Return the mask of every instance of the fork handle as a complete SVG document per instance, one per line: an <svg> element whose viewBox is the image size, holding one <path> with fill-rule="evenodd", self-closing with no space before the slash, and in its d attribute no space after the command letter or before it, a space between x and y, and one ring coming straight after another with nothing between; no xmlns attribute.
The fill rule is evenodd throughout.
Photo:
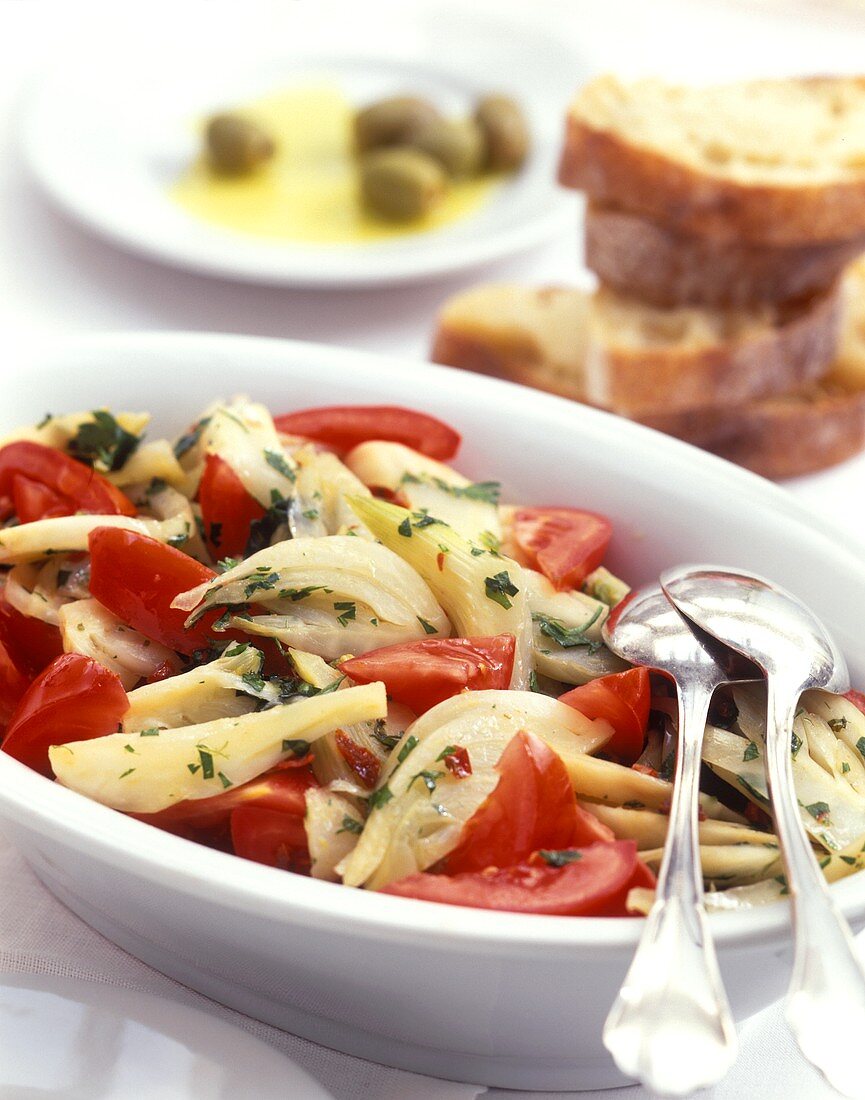
<svg viewBox="0 0 865 1100"><path fill-rule="evenodd" d="M679 702L679 746L668 831L654 903L630 968L604 1027L604 1041L620 1070L662 1095L681 1096L717 1082L733 1064L737 1049L736 1036L704 910L698 827L698 797L702 742L713 688L699 684L677 687Z"/></svg>
<svg viewBox="0 0 865 1100"><path fill-rule="evenodd" d="M794 785L790 740L801 690L772 678L769 683L766 749L767 775L772 811L781 848L791 902L794 940L794 965L785 1007L785 1017L803 1054L841 1094L852 1097L865 1097L861 1054L865 1023L865 978L848 925L833 900L804 828Z"/></svg>

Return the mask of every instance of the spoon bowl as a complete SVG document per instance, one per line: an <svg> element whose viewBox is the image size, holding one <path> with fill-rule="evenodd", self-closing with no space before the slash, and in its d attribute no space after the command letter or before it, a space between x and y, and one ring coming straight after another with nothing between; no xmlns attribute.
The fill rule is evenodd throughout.
<svg viewBox="0 0 865 1100"><path fill-rule="evenodd" d="M786 590L759 576L734 569L709 566L686 566L665 571L661 577L661 587L681 613L702 632L705 641L712 649L712 640L752 661L768 675L783 674L788 681L799 680L800 690L815 688L841 693L849 689L849 676L845 659L825 628L807 606Z"/></svg>

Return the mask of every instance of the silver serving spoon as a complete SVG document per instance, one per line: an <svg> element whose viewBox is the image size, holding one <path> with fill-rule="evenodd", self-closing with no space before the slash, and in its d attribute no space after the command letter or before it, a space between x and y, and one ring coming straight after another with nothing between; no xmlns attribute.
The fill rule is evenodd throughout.
<svg viewBox="0 0 865 1100"><path fill-rule="evenodd" d="M698 789L703 737L709 707L715 688L732 680L759 678L759 669L737 657L738 668L723 669L699 642L656 584L636 591L614 609L602 630L608 647L628 662L667 673L675 682L679 706L679 744L668 831L654 902L627 976L605 1024L603 1040L620 1070L659 1094L682 1096L720 1081L736 1059L737 1040L703 906L703 886L698 837Z"/></svg>
<svg viewBox="0 0 865 1100"><path fill-rule="evenodd" d="M716 639L756 662L764 670L768 685L766 762L770 801L784 861L793 919L794 963L784 1015L804 1055L838 1091L849 1097L865 1097L865 1078L862 1068L862 1037L865 1033L865 978L848 925L833 901L806 834L795 792L791 756L791 734L800 694L811 687L842 693L850 687L845 661L819 620L796 597L763 578L731 569L701 565L667 570L660 579L666 593L690 622Z"/></svg>

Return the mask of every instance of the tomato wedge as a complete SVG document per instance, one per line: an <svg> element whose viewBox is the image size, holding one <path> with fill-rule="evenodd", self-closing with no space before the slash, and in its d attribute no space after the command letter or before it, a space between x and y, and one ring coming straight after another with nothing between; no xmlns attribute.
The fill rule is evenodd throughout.
<svg viewBox="0 0 865 1100"><path fill-rule="evenodd" d="M183 801L152 814L131 814L135 818L177 835L222 847L227 847L230 819L233 812L241 807L252 806L302 818L305 813L305 791L318 785L310 767L302 761L286 761L248 782L207 798Z"/></svg>
<svg viewBox="0 0 865 1100"><path fill-rule="evenodd" d="M596 513L570 508L547 507L517 509L513 518L513 537L527 564L540 570L558 588L578 588L588 574L602 564L612 535L612 525L607 518Z"/></svg>
<svg viewBox="0 0 865 1100"><path fill-rule="evenodd" d="M651 689L649 673L646 668L636 668L599 678L559 696L559 701L571 706L592 720L601 718L610 722L616 732L603 750L630 764L639 757L645 744L650 705Z"/></svg>
<svg viewBox="0 0 865 1100"><path fill-rule="evenodd" d="M468 638L426 639L416 642L385 647L341 663L340 670L357 683L384 682L389 696L413 710L418 715L464 690L505 689L509 685L514 662L515 640L514 635L504 634L499 636Z"/></svg>
<svg viewBox="0 0 865 1100"><path fill-rule="evenodd" d="M0 448L0 496L12 496L17 512L20 507L26 514L17 513L23 523L50 516L71 515L78 513L136 515L136 507L123 493L93 469L56 449L32 441L17 441Z"/></svg>
<svg viewBox="0 0 865 1100"><path fill-rule="evenodd" d="M228 463L216 454L207 454L198 492L198 498L201 509L206 541L216 557L242 557L249 539L251 524L265 516L265 509L248 493L239 477Z"/></svg>
<svg viewBox="0 0 865 1100"><path fill-rule="evenodd" d="M211 612L188 630L184 625L188 613L171 607L172 600L180 593L212 580L217 575L212 570L180 551L143 534L118 528L100 527L90 533L91 576L90 585L91 595L126 624L148 637L188 656L206 647L213 638L210 627L219 612Z"/></svg>
<svg viewBox="0 0 865 1100"><path fill-rule="evenodd" d="M0 589L0 640L17 668L28 677L28 682L63 652L61 635L58 627L30 616L23 615L7 601L3 585Z"/></svg>
<svg viewBox="0 0 865 1100"><path fill-rule="evenodd" d="M115 732L129 706L126 693L118 677L94 660L79 654L67 653L57 658L37 677L26 691L10 721L2 746L4 751L44 775L52 776L47 751L51 745L93 738Z"/></svg>
<svg viewBox="0 0 865 1100"><path fill-rule="evenodd" d="M344 452L361 443L372 440L381 440L401 443L429 457L443 461L451 458L456 454L461 442L461 436L445 423L427 414L404 408L391 406L333 406L302 410L276 417L274 421L278 431L288 434L302 436Z"/></svg>
<svg viewBox="0 0 865 1100"><path fill-rule="evenodd" d="M419 873L383 887L381 893L477 908L562 916L625 915L625 900L637 865L636 842L630 840L596 844L568 853L575 859L560 866L550 866L544 863L523 862L511 867L450 875Z"/></svg>
<svg viewBox="0 0 865 1100"><path fill-rule="evenodd" d="M590 814L577 805L567 771L560 757L537 737L521 730L508 744L496 766L500 778L495 788L464 825L456 848L445 858L444 867L448 874L483 870L490 867L507 867L521 862L537 849L561 849L613 838L612 832Z"/></svg>
<svg viewBox="0 0 865 1100"><path fill-rule="evenodd" d="M232 812L230 825L232 846L235 855L272 867L304 874L309 872L311 863L303 817L254 806L245 806Z"/></svg>

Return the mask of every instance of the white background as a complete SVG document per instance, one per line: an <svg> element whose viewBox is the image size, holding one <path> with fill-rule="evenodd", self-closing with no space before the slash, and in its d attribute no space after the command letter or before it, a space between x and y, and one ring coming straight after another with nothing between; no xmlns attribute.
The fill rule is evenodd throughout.
<svg viewBox="0 0 865 1100"><path fill-rule="evenodd" d="M205 50L209 33L235 24L256 36L291 35L292 19L339 20L340 4L300 0L266 3L237 0L98 4L26 0L0 0L0 375L34 341L60 338L68 332L128 329L196 329L295 337L425 357L437 307L451 292L480 279L567 283L575 279L576 259L572 235L481 272L422 286L371 292L294 292L206 279L123 254L53 211L27 178L16 148L17 111L30 81L56 58L103 51L112 58L125 51L150 51L157 66L162 48ZM590 68L700 79L794 72L858 71L865 68L865 8L856 3L729 2L610 0L595 4L574 0L463 0L505 16L544 22L579 51ZM797 1059L780 1029L776 1013L769 1013L745 1030L743 1059L729 1083L712 1094L716 1097L812 1098L830 1094ZM800 480L792 489L832 516L854 538L865 539L865 458L819 476ZM372 34L385 34L389 4L366 4ZM440 3L441 17L459 21L459 6ZM625 1090L621 1098L644 1094Z"/></svg>

